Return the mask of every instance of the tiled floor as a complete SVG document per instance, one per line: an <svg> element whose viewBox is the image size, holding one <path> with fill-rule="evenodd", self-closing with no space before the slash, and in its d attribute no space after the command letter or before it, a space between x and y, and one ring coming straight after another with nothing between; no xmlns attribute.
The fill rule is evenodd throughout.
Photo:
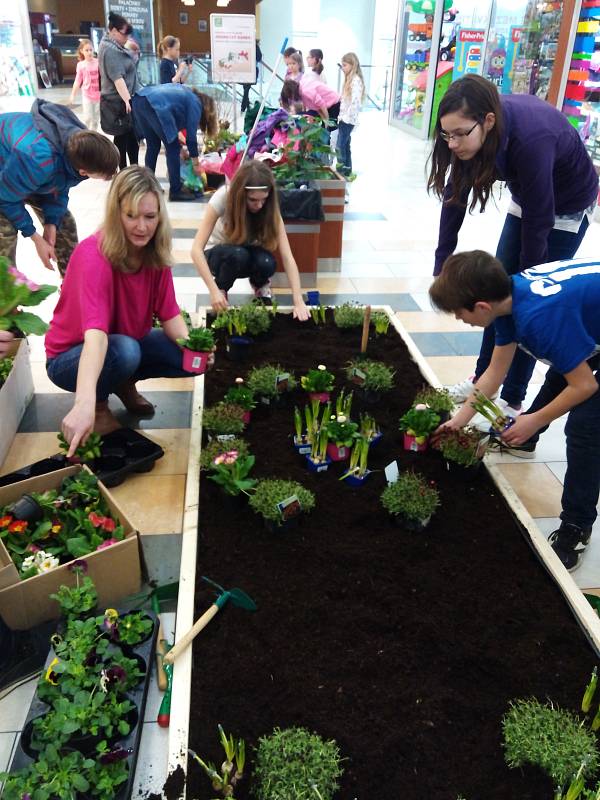
<svg viewBox="0 0 600 800"><path fill-rule="evenodd" d="M350 203L347 208L341 273L320 273L307 288L319 288L324 302L331 304L348 300L391 304L442 383L452 383L471 374L479 347L480 334L450 317L433 313L428 297L439 216L439 203L423 189L428 145L387 126L384 116L365 113L352 138L357 179L350 189ZM176 381L147 381L142 390L157 406L156 416L139 426L166 449L166 455L151 474L139 475L114 490L119 500L127 504L129 516L142 532L147 551L154 560L174 561L169 542L181 533L187 462L192 379ZM532 461L524 462L514 457L495 455L503 473L545 534L556 527L565 468L563 421L559 420L544 434ZM45 376L42 340L32 339L33 374L37 392L0 474L56 451L55 432L72 399L54 387ZM192 312L207 302L207 293L190 264L190 244L204 209L203 204L169 204L175 239L175 284L180 305ZM154 723L159 700L155 687L149 699L136 782L138 797L162 787L167 733ZM495 246L509 198L506 191L483 214L467 215L459 240L459 249ZM7 765L33 690L31 681L0 702L0 771ZM80 239L92 233L101 221L107 184L88 180L71 191L71 207L77 217ZM600 533L596 534L575 579L582 588L600 588ZM58 283L56 277L42 269L30 241L19 242L18 265L34 280ZM579 254L597 255L600 238L600 225L593 224ZM283 304L289 296L284 278L277 277L275 288ZM240 281L231 300L242 299L251 291L247 282ZM529 400L543 378L543 368L537 367L529 390ZM56 298L51 296L42 306L42 313L49 318ZM66 100L67 92L50 91L47 99ZM118 401L114 400L114 408L131 424ZM158 172L164 178L164 162L161 156ZM177 575L177 563L169 565Z"/></svg>

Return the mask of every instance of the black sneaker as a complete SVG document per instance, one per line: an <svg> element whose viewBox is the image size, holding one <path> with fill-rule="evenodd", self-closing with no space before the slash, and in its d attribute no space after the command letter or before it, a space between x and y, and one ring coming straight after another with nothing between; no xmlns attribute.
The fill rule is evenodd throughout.
<svg viewBox="0 0 600 800"><path fill-rule="evenodd" d="M520 445L509 445L503 442L499 437L491 436L488 446L488 450L491 452L498 452L501 454L505 454L524 459L531 459L535 457L536 443L532 442L526 442Z"/></svg>
<svg viewBox="0 0 600 800"><path fill-rule="evenodd" d="M573 523L562 522L560 528L550 534L548 540L561 561L568 571L573 571L580 565L581 557L589 542L592 530L591 527L583 529Z"/></svg>

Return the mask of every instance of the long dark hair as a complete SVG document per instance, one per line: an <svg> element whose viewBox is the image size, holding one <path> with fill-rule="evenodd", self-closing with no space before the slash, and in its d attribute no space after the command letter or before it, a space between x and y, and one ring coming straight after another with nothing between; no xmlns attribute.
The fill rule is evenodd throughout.
<svg viewBox="0 0 600 800"><path fill-rule="evenodd" d="M133 28L130 22L124 17L114 12L110 12L108 19L108 31L116 29L124 35L129 35L133 32Z"/></svg>
<svg viewBox="0 0 600 800"><path fill-rule="evenodd" d="M324 69L322 61L323 61L323 52L320 48L316 48L309 51L309 56L316 60L317 63L312 67L312 70L319 75L321 75Z"/></svg>
<svg viewBox="0 0 600 800"><path fill-rule="evenodd" d="M490 196L497 174L495 161L502 134L502 112L497 88L493 83L477 75L468 75L451 84L440 104L434 132L434 144L430 159L431 166L427 184L428 192L432 191L443 200L448 169L453 189L453 195L445 201L454 204L460 203L462 195L473 189L473 196L469 208L471 213L479 203L483 212ZM470 161L462 161L452 154L447 142L440 136L442 116L459 111L469 119L482 125L489 113L495 114L495 125L488 131L480 151Z"/></svg>
<svg viewBox="0 0 600 800"><path fill-rule="evenodd" d="M272 252L276 249L279 229L279 204L273 174L270 168L260 161L251 160L244 163L237 171L228 188L224 218L224 232L228 243L241 245L254 242ZM246 198L250 187L259 187L269 195L261 210L255 213L248 212Z"/></svg>

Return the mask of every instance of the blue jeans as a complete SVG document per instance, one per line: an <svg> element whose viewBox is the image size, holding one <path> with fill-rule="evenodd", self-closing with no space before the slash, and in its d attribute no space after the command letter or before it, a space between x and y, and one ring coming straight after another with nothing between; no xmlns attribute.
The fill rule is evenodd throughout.
<svg viewBox="0 0 600 800"><path fill-rule="evenodd" d="M162 142L165 147L167 167L169 179L169 189L171 194L180 192L182 187L180 173L180 155L181 147L177 138L171 142L165 142L163 129L159 118L146 97L136 95L132 99L132 108L135 119L136 128L146 141L147 148L145 158L145 166L155 172L157 160Z"/></svg>
<svg viewBox="0 0 600 800"><path fill-rule="evenodd" d="M265 285L274 273L276 269L276 262L274 256L267 250L258 246L245 246L224 244L215 246L205 251L205 257L219 289L228 292L237 278L249 278L251 285L255 288L259 288Z"/></svg>
<svg viewBox="0 0 600 800"><path fill-rule="evenodd" d="M563 486L561 519L583 528L592 527L597 515L596 507L598 502L600 487L600 390L592 396L569 411L565 427L567 458L567 469ZM547 372L544 384L526 414L532 413L547 405L566 387L567 383L563 375L550 368ZM600 355L595 355L587 362L595 374L596 380L599 381ZM528 441L536 443L541 433L547 429L546 425Z"/></svg>
<svg viewBox="0 0 600 800"><path fill-rule="evenodd" d="M337 169L339 173L347 177L352 171L351 146L351 136L354 126L339 120L338 127L337 152Z"/></svg>
<svg viewBox="0 0 600 800"><path fill-rule="evenodd" d="M510 406L517 406L523 402L536 360L523 351L518 349L503 385L501 396ZM509 275L520 272L519 260L521 249L521 219L508 213L497 248L496 255ZM585 215L578 232L574 233L552 229L548 237L548 262L573 259L583 239L589 224ZM475 371L475 377L479 378L489 365L495 344L495 329L493 324L484 330L480 352Z"/></svg>
<svg viewBox="0 0 600 800"><path fill-rule="evenodd" d="M115 393L124 382L130 379L134 381L157 377L175 378L188 377L195 375L182 369L182 350L178 345L169 339L161 329L153 329L139 341L128 336L120 334L109 334L108 339L108 346L104 364L97 382L96 398L98 402L106 401L110 393ZM46 361L47 374L53 383L66 391L75 392L80 358L84 344L80 344Z"/></svg>

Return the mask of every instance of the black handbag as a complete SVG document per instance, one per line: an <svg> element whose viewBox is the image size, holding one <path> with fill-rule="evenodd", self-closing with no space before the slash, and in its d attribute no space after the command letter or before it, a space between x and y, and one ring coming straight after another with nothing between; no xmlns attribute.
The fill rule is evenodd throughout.
<svg viewBox="0 0 600 800"><path fill-rule="evenodd" d="M114 97L109 97L101 96L100 101L100 123L103 131L108 134L116 136L128 133L133 129L132 113L127 113L125 103L120 96Z"/></svg>

